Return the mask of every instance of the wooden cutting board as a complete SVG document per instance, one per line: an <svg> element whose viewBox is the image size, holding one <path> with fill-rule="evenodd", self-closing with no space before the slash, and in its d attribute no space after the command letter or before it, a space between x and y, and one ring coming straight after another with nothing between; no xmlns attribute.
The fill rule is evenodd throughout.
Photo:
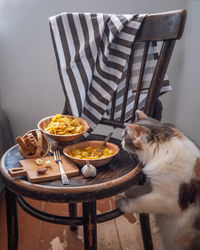
<svg viewBox="0 0 200 250"><path fill-rule="evenodd" d="M34 183L39 182L59 179L61 175L60 174L59 165L54 161L54 157L52 156L48 156L46 157L40 157L43 161L43 165L40 166L36 165L35 160L37 159L27 159L19 161L19 168L13 168L8 170L9 174L13 177L24 176L26 176L30 182ZM64 169L68 177L71 176L75 176L79 174L79 170L77 166L69 159L62 155L61 157ZM50 160L52 164L52 168L49 168L46 173L42 175L38 175L37 173L37 169L39 168L43 168L44 162L48 160Z"/></svg>

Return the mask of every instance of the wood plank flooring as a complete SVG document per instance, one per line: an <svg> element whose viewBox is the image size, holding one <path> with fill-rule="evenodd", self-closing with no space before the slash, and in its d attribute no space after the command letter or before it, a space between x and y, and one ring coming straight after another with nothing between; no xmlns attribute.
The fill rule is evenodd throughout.
<svg viewBox="0 0 200 250"><path fill-rule="evenodd" d="M18 206L19 239L19 250L84 250L83 241L83 230L82 226L79 226L77 231L71 231L68 226L58 225L45 222L32 217L26 213ZM97 224L98 245L98 250L144 250L143 246L138 217L131 214L126 214L108 222ZM49 213L66 216L68 215L68 205L55 203L43 202L27 199L28 202L33 206ZM7 240L6 221L5 198L3 193L0 198L0 250L7 250ZM102 213L114 208L114 198L99 200L97 206L97 213ZM158 234L151 217L152 225L152 232L155 250L162 250ZM78 204L78 215L81 216L81 204Z"/></svg>

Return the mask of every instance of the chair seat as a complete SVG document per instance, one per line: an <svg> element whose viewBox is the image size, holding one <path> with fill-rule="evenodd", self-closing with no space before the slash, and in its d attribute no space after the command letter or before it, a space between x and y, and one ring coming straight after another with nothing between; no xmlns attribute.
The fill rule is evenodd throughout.
<svg viewBox="0 0 200 250"><path fill-rule="evenodd" d="M46 201L57 202L86 202L104 198L120 193L132 185L136 181L135 178L140 171L140 167L135 159L121 149L118 155L117 155L106 165L101 167L97 167L97 176L94 178L84 178L81 173L78 176L70 177L70 186L63 186L61 180L49 181L37 184L29 182L26 177L22 177L14 178L9 175L8 168L14 168L18 167L18 163L22 158L19 153L18 145L16 145L6 152L2 159L2 166L1 171L4 181L9 189L19 195ZM102 140L104 136L93 136L88 139L95 139ZM111 141L119 145L120 141L116 139L112 139Z"/></svg>

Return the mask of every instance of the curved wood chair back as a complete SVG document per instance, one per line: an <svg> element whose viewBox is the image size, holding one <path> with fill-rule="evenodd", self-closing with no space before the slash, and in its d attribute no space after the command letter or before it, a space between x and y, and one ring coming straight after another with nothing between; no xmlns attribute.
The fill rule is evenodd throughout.
<svg viewBox="0 0 200 250"><path fill-rule="evenodd" d="M157 108L158 100L160 93L161 87L166 80L164 80L167 69L174 47L176 40L181 38L184 28L186 17L186 10L178 10L174 11L166 12L155 14L151 14L147 15L137 35L134 44L133 42L131 53L129 58L126 81L124 91L123 102L122 107L121 118L116 120L114 118L116 103L116 91L112 98L111 112L110 113L109 118L104 118L101 120L101 124L122 128L124 124L126 110L128 93L131 76L133 60L134 48L136 43L145 43L144 50L138 81L133 109L132 116L130 120L133 121L135 120L135 112L138 107L139 100L141 92L142 82L150 42L157 42L162 43L160 51L158 57L157 62L150 85L148 91L146 100L144 106L144 112L150 116L155 117L155 111ZM65 106L63 112L65 114L70 114L70 113L67 107L69 106L66 99ZM161 118L161 114L156 114L158 119Z"/></svg>
<svg viewBox="0 0 200 250"><path fill-rule="evenodd" d="M139 75L134 104L131 121L135 121L135 112L138 108L138 104L141 91L141 85L150 42L162 42L161 47L159 55L148 93L146 101L144 107L144 111L147 115L152 116L157 115L159 119L162 114L155 114L156 106L160 92L171 56L173 51L176 40L181 38L184 28L186 17L186 10L176 10L178 11L173 11L156 14L151 14L146 17L138 34L135 41L138 42L144 42L145 44L143 57ZM103 124L110 125L116 127L123 127L127 102L127 98L131 75L132 64L133 62L134 46L135 44L133 42L132 50L131 54L129 58L128 69L125 88L123 100L122 110L120 122L113 119L115 107L116 95L113 96L112 103L112 107L111 114L109 119L102 119L101 123Z"/></svg>

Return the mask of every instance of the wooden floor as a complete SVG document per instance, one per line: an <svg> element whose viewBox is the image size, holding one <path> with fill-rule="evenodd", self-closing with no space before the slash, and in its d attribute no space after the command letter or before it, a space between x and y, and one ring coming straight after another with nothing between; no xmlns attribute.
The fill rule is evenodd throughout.
<svg viewBox="0 0 200 250"><path fill-rule="evenodd" d="M19 239L19 250L80 250L84 249L83 244L83 229L81 225L76 232L71 231L68 226L57 225L41 221L27 214L18 206ZM131 214L126 214L111 221L99 224L97 225L98 239L98 250L144 250L143 246L138 218ZM43 211L59 215L68 216L68 204L62 204L42 202L27 199L33 207L39 208ZM3 193L0 199L0 250L7 250L6 214L5 207L5 198ZM97 206L97 211L99 214L114 208L114 198L111 198L98 201ZM154 241L154 250L161 250L161 248L158 234L154 225L152 217L151 217L153 241ZM81 208L79 205L78 213L79 217L81 214Z"/></svg>

